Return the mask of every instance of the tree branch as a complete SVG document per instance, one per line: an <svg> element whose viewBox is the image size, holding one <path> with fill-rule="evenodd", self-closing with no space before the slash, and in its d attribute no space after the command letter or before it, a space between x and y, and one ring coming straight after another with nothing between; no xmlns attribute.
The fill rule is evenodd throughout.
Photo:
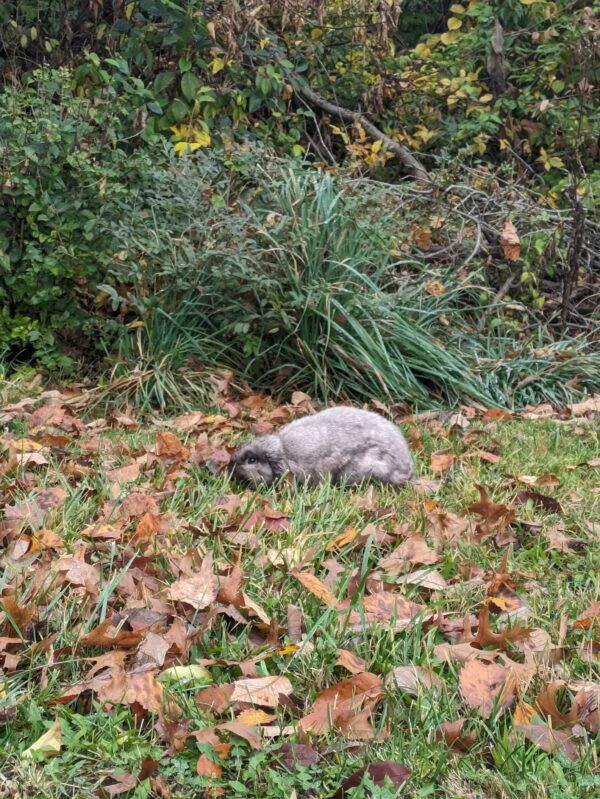
<svg viewBox="0 0 600 799"><path fill-rule="evenodd" d="M381 141L389 151L397 155L400 161L407 171L420 183L430 187L432 182L428 173L422 165L406 146L395 141L385 134L374 124L360 113L343 107L326 100L308 86L297 83L295 87L296 94L312 106L316 106L327 113L334 115L347 122L360 124L373 139Z"/></svg>

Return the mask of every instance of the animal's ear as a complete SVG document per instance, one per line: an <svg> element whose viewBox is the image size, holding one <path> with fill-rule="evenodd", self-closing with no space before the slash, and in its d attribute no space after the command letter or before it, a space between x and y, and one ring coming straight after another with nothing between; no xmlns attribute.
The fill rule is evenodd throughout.
<svg viewBox="0 0 600 799"><path fill-rule="evenodd" d="M274 477L278 478L284 475L288 470L287 462L285 456L283 446L280 439L276 436L268 436L263 440L265 453L268 462L273 472Z"/></svg>

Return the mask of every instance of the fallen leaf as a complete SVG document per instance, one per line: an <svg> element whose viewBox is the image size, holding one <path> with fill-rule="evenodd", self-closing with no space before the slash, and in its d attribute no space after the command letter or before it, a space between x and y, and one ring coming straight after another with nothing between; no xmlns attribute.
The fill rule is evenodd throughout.
<svg viewBox="0 0 600 799"><path fill-rule="evenodd" d="M377 701L383 696L380 677L368 672L364 672L353 676L322 691L314 702L310 712L299 721L299 727L305 732L311 732L315 734L326 734L331 728L339 727L341 721L355 716L360 711L361 707L371 700Z"/></svg>
<svg viewBox="0 0 600 799"><path fill-rule="evenodd" d="M444 591L448 586L447 582L440 572L434 569L427 568L417 570L408 574L398 577L396 584L406 584L413 585L433 591Z"/></svg>
<svg viewBox="0 0 600 799"><path fill-rule="evenodd" d="M219 724L217 728L226 730L244 739L250 744L251 748L257 750L261 748L261 738L256 728L252 726L242 723L238 721L227 722Z"/></svg>
<svg viewBox="0 0 600 799"><path fill-rule="evenodd" d="M292 772L296 772L298 766L308 768L318 762L320 758L319 754L309 745L298 743L283 743L276 753L279 763Z"/></svg>
<svg viewBox="0 0 600 799"><path fill-rule="evenodd" d="M404 691L412 696L417 696L424 691L434 689L439 692L444 686L444 681L430 669L416 665L397 666L388 674L385 680L385 685L390 688L396 688Z"/></svg>
<svg viewBox="0 0 600 799"><path fill-rule="evenodd" d="M310 573L304 572L294 572L293 576L308 590L327 605L331 607L338 607L339 603L337 599L331 592L320 580Z"/></svg>
<svg viewBox="0 0 600 799"><path fill-rule="evenodd" d="M435 563L440 559L438 554L428 546L425 540L421 535L414 533L403 541L390 555L379 562L378 567L383 570L386 574L393 575L397 575L403 572L409 564L416 565L429 565Z"/></svg>
<svg viewBox="0 0 600 799"><path fill-rule="evenodd" d="M276 719L276 716L259 709L252 708L243 711L238 715L236 720L240 723L250 726L269 724Z"/></svg>
<svg viewBox="0 0 600 799"><path fill-rule="evenodd" d="M201 754L197 762L196 769L198 776L213 779L221 777L223 769L219 764L215 763L211 760L205 754Z"/></svg>
<svg viewBox="0 0 600 799"><path fill-rule="evenodd" d="M562 513L562 508L560 504L556 499L532 490L523 490L518 492L514 501L519 505L525 505L531 501L534 506L543 508L549 512L558 514Z"/></svg>
<svg viewBox="0 0 600 799"><path fill-rule="evenodd" d="M507 260L510 261L516 261L520 257L521 249L521 243L515 227L509 217L507 217L503 226L500 237L500 245Z"/></svg>
<svg viewBox="0 0 600 799"><path fill-rule="evenodd" d="M280 695L289 696L293 690L292 684L286 676L271 676L265 677L234 680L231 701L236 701L249 703L263 706L277 708L280 703Z"/></svg>
<svg viewBox="0 0 600 799"><path fill-rule="evenodd" d="M57 756L61 750L61 729L58 717L49 729L29 747L21 753L22 759L34 759L34 753L41 757L46 758Z"/></svg>
<svg viewBox="0 0 600 799"><path fill-rule="evenodd" d="M170 432L160 432L156 438L156 455L168 459L187 459L189 456L189 451L175 434Z"/></svg>
<svg viewBox="0 0 600 799"><path fill-rule="evenodd" d="M394 789L398 789L411 775L411 771L397 761L383 761L369 764L356 771L348 778L341 785L331 799L349 799L351 790L356 788L361 785L364 777L368 776L374 785L380 787L384 787L388 781ZM369 789L360 794L365 799L371 796ZM357 796L356 791L352 795Z"/></svg>
<svg viewBox="0 0 600 799"><path fill-rule="evenodd" d="M600 602L594 602L578 616L573 625L573 629L587 629L595 622L600 621Z"/></svg>
<svg viewBox="0 0 600 799"><path fill-rule="evenodd" d="M453 722L444 722L440 725L440 729L436 733L436 741L440 742L444 741L449 748L454 752L458 754L465 754L475 745L477 738L476 733L472 731L465 734L461 733L465 724L466 719L459 719Z"/></svg>
<svg viewBox="0 0 600 799"><path fill-rule="evenodd" d="M463 699L467 706L477 710L485 718L489 718L495 709L501 712L509 707L514 701L516 689L516 680L514 674L510 670L495 663L491 663L480 660L470 660L463 667L459 675L459 688Z"/></svg>
<svg viewBox="0 0 600 799"><path fill-rule="evenodd" d="M367 671L367 665L364 659L359 657L358 655L345 649L337 649L336 653L338 657L335 665L343 667L352 674L358 674Z"/></svg>
<svg viewBox="0 0 600 799"><path fill-rule="evenodd" d="M218 593L218 581L212 566L212 557L208 553L203 559L199 572L189 577L183 576L170 585L167 591L167 596L173 601L180 601L193 607L198 610L208 607L215 601Z"/></svg>
<svg viewBox="0 0 600 799"><path fill-rule="evenodd" d="M544 751L550 753L559 752L564 754L569 759L573 761L578 758L579 751L577 743L569 732L558 730L553 730L544 724L531 724L529 725L515 725L514 730L522 735L528 740L535 744Z"/></svg>
<svg viewBox="0 0 600 799"><path fill-rule="evenodd" d="M431 455L430 467L431 471L436 472L445 471L451 468L457 460L456 456L446 450L435 452Z"/></svg>

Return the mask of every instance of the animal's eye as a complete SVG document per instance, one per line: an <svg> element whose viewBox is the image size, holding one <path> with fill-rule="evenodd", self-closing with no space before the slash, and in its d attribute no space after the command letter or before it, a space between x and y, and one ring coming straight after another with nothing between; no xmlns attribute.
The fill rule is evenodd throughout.
<svg viewBox="0 0 600 799"><path fill-rule="evenodd" d="M249 464L253 464L257 462L257 458L253 456L248 456L246 462Z"/></svg>

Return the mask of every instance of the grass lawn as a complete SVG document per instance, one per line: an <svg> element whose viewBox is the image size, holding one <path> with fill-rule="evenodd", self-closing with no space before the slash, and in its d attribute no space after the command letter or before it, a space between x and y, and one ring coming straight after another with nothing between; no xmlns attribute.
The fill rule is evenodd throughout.
<svg viewBox="0 0 600 799"><path fill-rule="evenodd" d="M354 796L471 798L599 797L598 728L600 589L600 422L588 414L571 420L541 413L532 418L424 417L404 426L412 442L422 483L397 492L381 488L299 487L287 482L271 490L243 491L223 471L232 445L248 436L251 425L281 421L289 410L234 402L166 424L162 419L135 420L109 410L102 419L80 418L53 396L3 412L0 543L2 555L0 578L0 797L269 797L333 797L344 781L364 765L393 760L411 771L400 787L367 777ZM458 742L448 724L464 718ZM173 669L177 664L205 666L201 669Z"/></svg>

